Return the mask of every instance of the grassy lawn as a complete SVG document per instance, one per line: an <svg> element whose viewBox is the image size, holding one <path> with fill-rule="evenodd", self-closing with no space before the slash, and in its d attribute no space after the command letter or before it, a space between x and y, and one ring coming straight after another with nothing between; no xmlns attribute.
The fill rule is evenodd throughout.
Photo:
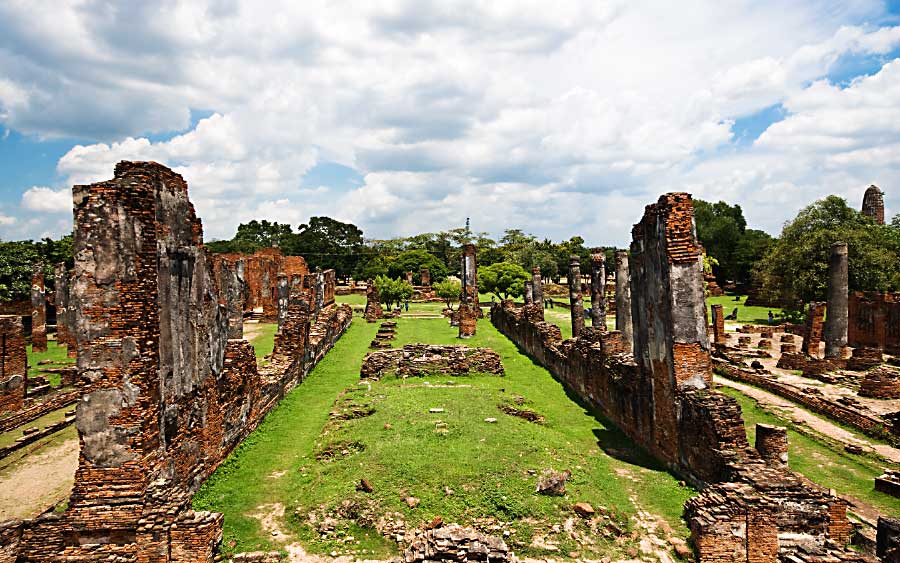
<svg viewBox="0 0 900 563"><path fill-rule="evenodd" d="M267 355L271 354L274 348L274 338L278 327L277 323L258 323L245 326L252 326L256 333L250 340L250 344L254 349L256 357L258 361L262 360Z"/></svg>
<svg viewBox="0 0 900 563"><path fill-rule="evenodd" d="M711 320L711 306L714 304L722 304L725 315L730 315L736 306L738 309L737 321L741 323L756 324L768 324L768 312L771 311L776 317L776 322L778 317L782 314L782 310L778 308L774 308L753 306L748 307L742 304L746 301L747 295L736 296L732 295L727 295L719 297L706 297L706 301L709 317ZM735 297L740 298L735 301Z"/></svg>
<svg viewBox="0 0 900 563"><path fill-rule="evenodd" d="M747 428L748 438L752 446L755 439L755 424L760 423L780 425L788 427L789 451L789 466L813 481L847 495L857 498L882 510L889 514L900 514L900 499L885 494L874 490L874 478L883 472L884 462L870 456L849 454L828 444L796 431L796 426L789 420L783 419L760 407L756 401L736 390L720 385L718 390L734 398L740 403Z"/></svg>
<svg viewBox="0 0 900 563"><path fill-rule="evenodd" d="M634 524L628 519L640 509L659 516L682 538L688 533L680 518L683 502L694 494L607 423L575 402L549 373L522 354L486 320L479 321L477 335L465 344L490 347L501 355L508 375L502 378L483 375L455 378L449 386L446 377L400 381L390 377L369 386L359 384L359 366L378 325L357 320L303 384L289 394L204 486L193 501L196 508L225 512L225 548L237 551L278 548L253 515L263 505L279 502L285 506L284 528L314 553L352 553L368 558L389 556L397 550L370 527L360 527L357 522L396 512L411 527L441 515L445 522L468 524L489 516L505 522L516 553L562 557L572 550L618 557L635 544L626 534ZM607 509L626 536L592 534L577 517L574 533L588 536L593 545L579 548L563 527L572 514L570 504L583 501ZM459 343L445 319L398 319L396 346L414 342ZM538 473L547 468L572 471L566 497L547 497L533 493ZM321 536L308 517L352 513L355 519L339 519L337 527L356 539L348 543ZM547 418L542 425L504 414L497 406L517 400ZM329 412L352 406L374 411L369 417L330 420ZM529 545L536 534L558 546L559 551L549 552ZM361 478L368 479L374 490L370 495L355 490ZM414 509L403 501L409 495L421 500ZM438 304L410 308L429 311ZM430 413L429 408L444 408L444 413Z"/></svg>
<svg viewBox="0 0 900 563"><path fill-rule="evenodd" d="M72 405L67 407L53 411L43 416L38 418L24 426L0 434L0 447L5 447L11 445L17 439L23 436L23 429L26 428L36 427L42 429L52 424L65 420L65 412L74 410L76 406Z"/></svg>
<svg viewBox="0 0 900 563"><path fill-rule="evenodd" d="M27 345L28 376L32 377L40 375L46 375L51 385L57 388L60 384L60 375L56 373L43 373L44 368L58 368L73 364L76 359L67 357L67 347L63 345L58 345L55 340L48 340L48 348L46 352L33 353L31 345ZM38 365L39 362L48 360L52 363L42 365Z"/></svg>

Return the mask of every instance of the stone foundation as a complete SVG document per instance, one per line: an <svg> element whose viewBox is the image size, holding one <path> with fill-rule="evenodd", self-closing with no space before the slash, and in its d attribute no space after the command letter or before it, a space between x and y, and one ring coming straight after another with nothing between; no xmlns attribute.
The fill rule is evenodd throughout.
<svg viewBox="0 0 900 563"><path fill-rule="evenodd" d="M487 348L471 348L464 346L444 346L425 344L409 344L400 349L393 349L374 352L365 355L359 377L378 380L389 373L401 378L437 375L459 376L471 373L479 373L503 376L504 372L500 357L497 353Z"/></svg>
<svg viewBox="0 0 900 563"><path fill-rule="evenodd" d="M867 371L860 385L859 394L861 396L882 399L896 399L900 398L900 369L888 365L884 365Z"/></svg>

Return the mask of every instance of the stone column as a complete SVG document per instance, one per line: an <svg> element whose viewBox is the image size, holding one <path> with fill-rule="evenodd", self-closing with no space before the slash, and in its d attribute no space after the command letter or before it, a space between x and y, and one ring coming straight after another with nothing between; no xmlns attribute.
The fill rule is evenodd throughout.
<svg viewBox="0 0 900 563"><path fill-rule="evenodd" d="M47 352L46 314L45 283L43 269L43 263L40 262L33 265L32 287L31 291L32 313L32 326L31 339L33 352Z"/></svg>
<svg viewBox="0 0 900 563"><path fill-rule="evenodd" d="M476 252L474 244L466 244L463 248L461 260L461 290L460 303L458 311L459 321L459 338L469 338L475 334L478 309L478 297Z"/></svg>
<svg viewBox="0 0 900 563"><path fill-rule="evenodd" d="M247 290L244 278L244 258L235 259L217 258L215 264L214 271L217 277L217 282L219 293L219 302L224 307L228 325L228 339L243 339L243 314ZM280 324L282 315L280 303L278 318ZM278 292L282 291L279 285Z"/></svg>
<svg viewBox="0 0 900 563"><path fill-rule="evenodd" d="M711 306L712 319L713 335L715 344L726 344L727 341L725 333L724 312L722 304L716 304Z"/></svg>
<svg viewBox="0 0 900 563"><path fill-rule="evenodd" d="M72 324L72 314L70 310L69 299L70 286L69 281L69 273L67 270L65 262L60 262L55 268L55 295L56 315L57 337L57 346L65 345L69 353L75 354L74 336L74 332Z"/></svg>
<svg viewBox="0 0 900 563"><path fill-rule="evenodd" d="M831 359L842 359L847 346L848 336L848 306L849 292L848 269L848 244L841 242L837 242L832 245L828 269L827 294L827 315L824 328L825 342L825 357Z"/></svg>
<svg viewBox="0 0 900 563"><path fill-rule="evenodd" d="M542 286L541 272L539 267L536 266L532 268L532 272L531 287L534 306L534 317L543 320L544 318L544 304Z"/></svg>
<svg viewBox="0 0 900 563"><path fill-rule="evenodd" d="M591 259L591 312L592 326L599 328L599 330L606 331L606 310L605 287L606 270L605 265L605 251L601 248L596 248L592 250Z"/></svg>
<svg viewBox="0 0 900 563"><path fill-rule="evenodd" d="M765 462L771 464L785 466L788 464L788 444L787 431L785 427L775 426L759 423L756 426L756 433L755 448Z"/></svg>
<svg viewBox="0 0 900 563"><path fill-rule="evenodd" d="M429 287L432 285L431 282L430 272L429 268L424 267L420 269L420 284L423 286Z"/></svg>
<svg viewBox="0 0 900 563"><path fill-rule="evenodd" d="M616 270L615 282L616 330L621 332L624 345L626 350L633 351L633 336L632 315L631 288L628 253L624 250L617 250L615 254Z"/></svg>
<svg viewBox="0 0 900 563"><path fill-rule="evenodd" d="M810 302L808 306L803 341L801 350L805 354L811 357L817 358L819 353L819 346L822 338L824 313L825 308L823 303L817 302Z"/></svg>
<svg viewBox="0 0 900 563"><path fill-rule="evenodd" d="M276 295L277 299L277 317L278 329L280 331L287 316L290 299L290 288L288 276L282 272L277 275Z"/></svg>
<svg viewBox="0 0 900 563"><path fill-rule="evenodd" d="M14 315L1 315L0 320L0 414L18 411L23 407L26 393L27 381L27 354L23 327L21 317Z"/></svg>
<svg viewBox="0 0 900 563"><path fill-rule="evenodd" d="M379 293L373 281L370 278L367 282L366 296L367 300L364 316L367 322L373 323L378 319L382 318L383 314Z"/></svg>
<svg viewBox="0 0 900 563"><path fill-rule="evenodd" d="M317 267L315 282L315 298L316 316L321 311L325 304L325 283L326 285L325 274Z"/></svg>
<svg viewBox="0 0 900 563"><path fill-rule="evenodd" d="M573 338L577 338L581 333L584 327L584 309L582 300L580 266L580 261L578 256L572 255L570 259L568 275L568 279L570 303L570 312Z"/></svg>
<svg viewBox="0 0 900 563"><path fill-rule="evenodd" d="M526 280L523 285L524 285L523 293L524 303L527 306L533 305L534 303L532 283L531 280Z"/></svg>

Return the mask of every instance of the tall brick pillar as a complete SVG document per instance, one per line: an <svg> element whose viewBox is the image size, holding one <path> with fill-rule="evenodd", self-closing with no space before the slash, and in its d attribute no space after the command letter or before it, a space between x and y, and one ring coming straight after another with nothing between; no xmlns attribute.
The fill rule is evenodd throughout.
<svg viewBox="0 0 900 563"><path fill-rule="evenodd" d="M719 304L715 304L711 306L712 319L713 335L714 336L713 340L715 344L726 344L727 342L725 331L724 314L723 305Z"/></svg>
<svg viewBox="0 0 900 563"><path fill-rule="evenodd" d="M862 214L873 218L877 224L881 225L885 224L885 216L883 196L883 192L875 185L871 185L865 192L861 210Z"/></svg>
<svg viewBox="0 0 900 563"><path fill-rule="evenodd" d="M33 352L47 352L46 315L45 282L43 268L43 263L40 262L33 265L32 286L31 291L32 313L32 328L31 339Z"/></svg>
<svg viewBox="0 0 900 563"><path fill-rule="evenodd" d="M572 255L569 263L568 278L570 305L570 313L572 332L573 338L577 338L582 333L584 326L584 310L582 298L580 267L580 261L578 256Z"/></svg>
<svg viewBox="0 0 900 563"><path fill-rule="evenodd" d="M671 193L661 196L657 203L647 206L642 221L634 226L631 250L631 279L632 315L634 326L634 358L651 382L653 413L652 435L648 440L652 451L667 462L678 461L679 434L676 403L681 392L712 387L712 366L705 314L705 295L701 254L695 231L692 200L688 193Z"/></svg>
<svg viewBox="0 0 900 563"><path fill-rule="evenodd" d="M631 288L629 261L628 253L624 250L617 250L615 254L616 275L615 280L616 330L621 332L623 343L626 350L633 351L633 334Z"/></svg>
<svg viewBox="0 0 900 563"><path fill-rule="evenodd" d="M606 307L605 284L606 276L605 259L606 261L605 251L601 248L596 248L592 250L591 259L591 314L592 326L596 327L603 331L606 331Z"/></svg>
<svg viewBox="0 0 900 563"><path fill-rule="evenodd" d="M55 266L55 298L56 312L57 342L58 346L66 345L68 357L75 357L77 352L75 343L74 314L70 305L70 294L71 288L70 275L63 261Z"/></svg>
<svg viewBox="0 0 900 563"><path fill-rule="evenodd" d="M837 242L832 245L828 268L827 293L827 315L824 327L825 347L825 357L831 359L842 359L847 348L848 336L848 312L849 290L848 267L848 244L841 242Z"/></svg>
<svg viewBox="0 0 900 563"><path fill-rule="evenodd" d="M379 292L372 279L367 280L366 298L367 300L364 316L368 323L374 322L378 319L382 318L383 314L382 305L381 307Z"/></svg>
<svg viewBox="0 0 900 563"><path fill-rule="evenodd" d="M277 317L278 329L281 329L288 313L288 309L290 300L291 290L288 276L284 273L278 273L277 276L276 288L277 308Z"/></svg>
<svg viewBox="0 0 900 563"><path fill-rule="evenodd" d="M461 290L460 303L458 311L459 321L459 338L468 338L474 335L476 331L479 298L478 293L477 276L476 250L474 244L466 244L463 248L461 260Z"/></svg>
<svg viewBox="0 0 900 563"><path fill-rule="evenodd" d="M17 411L23 407L27 385L27 353L23 325L20 317L16 315L1 315L0 320L0 414Z"/></svg>
<svg viewBox="0 0 900 563"><path fill-rule="evenodd" d="M77 365L84 393L77 404L76 424L82 447L66 517L67 543L95 553L98 543L123 552L125 543L138 554L134 561L168 561L159 556L168 552L168 531L148 524L160 520L159 515L189 509L190 492L196 489L207 467L203 453L219 446L208 437L222 434L207 417L209 394L217 392L214 383L222 373L228 324L221 312L202 240L202 227L195 214L183 178L160 164L149 162L119 162L113 180L73 188L75 226L74 239L75 273L72 297L79 332ZM197 552L211 549L210 545L195 544ZM82 552L72 551L73 560Z"/></svg>
<svg viewBox="0 0 900 563"><path fill-rule="evenodd" d="M544 318L544 304L542 282L540 267L536 266L532 268L531 288L534 305L532 314L532 318L543 320Z"/></svg>
<svg viewBox="0 0 900 563"><path fill-rule="evenodd" d="M420 286L430 287L432 285L431 281L430 270L426 267L422 267L420 270Z"/></svg>
<svg viewBox="0 0 900 563"><path fill-rule="evenodd" d="M526 280L523 284L523 295L524 303L527 307L534 304L533 290L531 280Z"/></svg>
<svg viewBox="0 0 900 563"><path fill-rule="evenodd" d="M787 466L788 462L788 439L786 427L775 426L761 423L757 423L756 430L755 448L763 460L770 464L783 466Z"/></svg>
<svg viewBox="0 0 900 563"><path fill-rule="evenodd" d="M825 304L820 302L809 302L804 334L801 351L811 357L818 357L823 330L823 324L825 309Z"/></svg>

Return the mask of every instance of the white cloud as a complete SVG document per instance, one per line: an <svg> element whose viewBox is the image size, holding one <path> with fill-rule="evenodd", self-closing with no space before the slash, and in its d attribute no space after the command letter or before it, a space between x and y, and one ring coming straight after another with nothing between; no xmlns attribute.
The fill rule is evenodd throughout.
<svg viewBox="0 0 900 563"><path fill-rule="evenodd" d="M45 213L72 213L73 204L72 193L70 189L53 190L47 187L40 187L36 186L27 190L22 196L22 206L27 210Z"/></svg>
<svg viewBox="0 0 900 563"><path fill-rule="evenodd" d="M317 213L357 221L370 236L387 236L462 225L467 216L484 231L516 226L559 239L579 233L589 241L624 243L642 208L664 190L694 189L702 197L723 197L743 204L753 220L772 229L811 199L833 191L852 195L876 179L896 186L899 137L894 64L843 89L821 80L842 56L883 56L900 45L900 27L876 27L885 7L877 1L639 3L567 1L553 3L461 0L428 7L414 1L273 3L264 11L248 0L175 1L160 5L70 2L49 7L16 1L0 4L0 123L42 137L69 135L98 141L74 147L57 163L62 185L109 179L116 160L157 160L185 175L209 237L230 237L239 221L265 216L296 224ZM736 120L780 102L789 113L749 147L735 148L732 128ZM304 178L317 162L334 161L355 169L364 180L360 188L315 190ZM191 108L215 112L187 131ZM182 131L166 141L150 142L147 133ZM21 205L39 205L28 192Z"/></svg>

